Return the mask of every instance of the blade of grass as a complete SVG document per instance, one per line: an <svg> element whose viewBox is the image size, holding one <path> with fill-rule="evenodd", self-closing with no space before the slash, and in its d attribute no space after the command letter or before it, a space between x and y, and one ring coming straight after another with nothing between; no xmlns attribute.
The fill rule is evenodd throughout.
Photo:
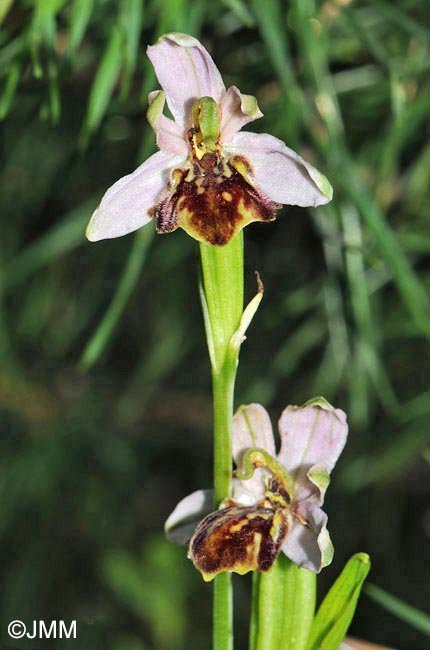
<svg viewBox="0 0 430 650"><path fill-rule="evenodd" d="M120 99L125 99L129 93L133 76L135 70L139 48L140 35L142 26L143 4L142 0L126 0L124 4L120 19L124 32L125 47L124 68L124 74L121 88Z"/></svg>
<svg viewBox="0 0 430 650"><path fill-rule="evenodd" d="M21 65L16 61L11 64L8 72L2 96L0 100L0 120L2 120L8 115L19 83L21 70Z"/></svg>
<svg viewBox="0 0 430 650"><path fill-rule="evenodd" d="M79 138L79 147L82 152L87 146L90 138L92 134L98 127L105 114L120 73L123 61L124 53L124 34L119 25L114 25L109 41L102 58L90 93L86 115L84 121Z"/></svg>
<svg viewBox="0 0 430 650"><path fill-rule="evenodd" d="M116 327L131 295L138 281L143 266L146 260L148 250L154 235L154 230L150 227L146 227L137 232L120 281L118 285L113 298L104 316L95 332L87 344L81 357L78 364L82 369L87 370L93 366L99 359L112 337Z"/></svg>
<svg viewBox="0 0 430 650"><path fill-rule="evenodd" d="M284 104L287 117L285 121L285 130L287 139L291 146L295 146L301 120L301 111L304 107L301 92L296 82L289 51L287 24L286 16L283 15L280 3L276 0L267 0L263 3L259 0L252 0L251 4L261 36L266 45L268 55L271 60L272 65L281 83L286 99Z"/></svg>
<svg viewBox="0 0 430 650"><path fill-rule="evenodd" d="M84 235L85 227L88 221L88 217L97 205L97 198L92 198L74 209L44 235L32 243L14 258L12 258L4 268L2 273L4 290L10 290L26 280L32 273L73 249L86 242Z"/></svg>
<svg viewBox="0 0 430 650"><path fill-rule="evenodd" d="M309 28L311 20L316 20L314 3L310 0L296 0L294 4L294 13L303 59L306 63L309 77L319 94L321 108L320 113L327 127L329 142L326 151L331 152L332 159L338 171L338 182L347 196L352 200L375 239L381 254L390 270L404 304L410 315L423 334L428 335L430 327L427 292L406 257L385 217L371 197L367 189L355 170L343 136L343 130L337 100L328 70L326 42L322 30L318 33Z"/></svg>
<svg viewBox="0 0 430 650"><path fill-rule="evenodd" d="M253 16L246 5L242 0L222 0L222 3L231 10L232 13L238 17L243 24L248 28L253 28L255 25L255 20Z"/></svg>
<svg viewBox="0 0 430 650"><path fill-rule="evenodd" d="M67 51L67 55L71 58L74 56L81 43L87 29L93 10L95 0L74 0L70 12Z"/></svg>
<svg viewBox="0 0 430 650"><path fill-rule="evenodd" d="M14 0L1 0L0 5L0 26L13 4Z"/></svg>
<svg viewBox="0 0 430 650"><path fill-rule="evenodd" d="M355 459L341 474L339 478L339 484L349 491L354 492L370 485L386 482L391 482L401 477L413 465L429 443L430 437L430 431L428 425L428 416L426 415L413 423L403 427L401 432L390 438L383 449L377 451L373 451L371 456L366 455Z"/></svg>
<svg viewBox="0 0 430 650"><path fill-rule="evenodd" d="M351 298L352 309L358 333L357 352L361 357L369 375L372 380L383 405L390 414L398 411L398 402L382 363L378 351L377 330L371 307L365 273L365 266L362 253L363 243L360 220L354 206L346 203L341 209L341 213L346 249L345 253L346 267L349 285L349 294Z"/></svg>
<svg viewBox="0 0 430 650"><path fill-rule="evenodd" d="M363 592L370 598L384 609L403 621L407 623L419 631L422 632L428 637L430 636L430 616L387 592L376 585L369 583L364 587Z"/></svg>

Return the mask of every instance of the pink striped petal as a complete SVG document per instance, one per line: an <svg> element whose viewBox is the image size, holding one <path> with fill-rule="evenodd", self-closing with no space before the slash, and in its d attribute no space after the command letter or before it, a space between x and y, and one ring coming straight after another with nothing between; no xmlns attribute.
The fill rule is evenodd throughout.
<svg viewBox="0 0 430 650"><path fill-rule="evenodd" d="M277 458L291 474L295 483L295 500L298 501L309 498L310 494L317 494L321 503L327 482L327 476L333 468L345 444L348 431L345 412L333 407L322 398L317 398L300 407L296 406L288 406L283 412L279 421L279 429L281 440L281 448Z"/></svg>
<svg viewBox="0 0 430 650"><path fill-rule="evenodd" d="M280 140L268 134L257 134L244 132L235 134L233 141L224 148L229 154L242 156L249 162L252 174L252 179L268 198L279 203L301 206L317 206L329 202L332 197L332 188L327 178Z"/></svg>
<svg viewBox="0 0 430 650"><path fill-rule="evenodd" d="M239 408L233 418L233 430L232 443L233 457L236 465L240 465L241 456L245 450L251 447L257 447L266 450L271 456L275 457L276 453L272 427L269 415L262 405L254 403ZM258 500L263 498L266 489L265 486L264 477L268 472L264 469L256 469L252 477L245 481L238 481L235 490L234 497L241 500L239 493L251 494Z"/></svg>
<svg viewBox="0 0 430 650"><path fill-rule="evenodd" d="M93 214L87 228L86 235L90 241L119 237L129 233L149 223L152 219L148 212L155 204L158 197L167 184L172 169L184 163L184 157L161 151L154 154L149 158L132 173L120 179L107 190L98 207Z"/></svg>
<svg viewBox="0 0 430 650"><path fill-rule="evenodd" d="M197 99L207 96L212 97L218 104L226 90L220 74L210 55L197 39L185 34L175 33L163 35L154 46L148 46L147 53L154 67L159 82L166 95L167 103L174 118L180 125L191 126L191 111L192 105Z"/></svg>
<svg viewBox="0 0 430 650"><path fill-rule="evenodd" d="M237 464L243 452L250 447L256 447L261 448L268 452L271 456L275 457L276 453L273 432L270 418L264 407L256 403L241 406L236 412L233 418L233 436L232 443L234 460Z"/></svg>

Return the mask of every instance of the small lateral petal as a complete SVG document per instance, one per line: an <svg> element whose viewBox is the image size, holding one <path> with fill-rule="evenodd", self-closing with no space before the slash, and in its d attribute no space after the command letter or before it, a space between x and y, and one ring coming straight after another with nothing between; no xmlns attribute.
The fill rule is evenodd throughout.
<svg viewBox="0 0 430 650"><path fill-rule="evenodd" d="M333 546L327 528L327 515L318 507L308 502L302 502L300 506L299 514L301 519L306 520L307 526L297 518L293 518L291 529L282 546L282 552L291 560L300 567L305 568L316 573L320 573L321 569L331 563L333 556Z"/></svg>
<svg viewBox="0 0 430 650"><path fill-rule="evenodd" d="M332 197L332 188L327 179L311 165L279 139L267 134L257 134L244 132L235 134L233 141L224 148L231 154L243 156L250 165L254 182L268 198L276 202L304 207L321 205L330 201Z"/></svg>
<svg viewBox="0 0 430 650"><path fill-rule="evenodd" d="M333 407L324 400L300 407L296 406L288 406L283 412L279 421L279 429L281 440L281 447L278 458L291 474L295 482L296 496L297 500L302 500L316 493L316 481L308 478L307 473L316 465L330 473L343 449L347 438L348 428L346 420L346 414L342 411Z"/></svg>
<svg viewBox="0 0 430 650"><path fill-rule="evenodd" d="M208 489L204 490L200 489L183 498L177 505L166 521L164 527L167 538L180 544L185 544L190 540L197 525L200 520L211 512L213 508L213 490Z"/></svg>
<svg viewBox="0 0 430 650"><path fill-rule="evenodd" d="M191 126L191 109L194 102L201 97L209 96L220 102L225 91L225 87L220 74L210 55L198 40L191 36L179 33L170 33L161 37L154 46L148 46L147 53L153 65L160 84L166 95L167 102L175 121L182 125Z"/></svg>
<svg viewBox="0 0 430 650"><path fill-rule="evenodd" d="M226 144L230 143L236 133L246 124L262 117L263 115L258 106L257 100L254 96L242 94L236 86L233 86L228 89L221 102L221 141Z"/></svg>
<svg viewBox="0 0 430 650"><path fill-rule="evenodd" d="M184 156L188 156L188 146L184 134L184 129L172 120L163 115L163 111L165 103L165 93L162 91L154 91L148 94L149 107L147 113L147 118L156 136L156 141L159 148L164 151Z"/></svg>
<svg viewBox="0 0 430 650"><path fill-rule="evenodd" d="M147 224L152 220L149 211L155 204L159 195L167 183L172 168L184 162L184 157L161 151L154 154L132 173L122 178L109 188L103 197L101 202L93 214L87 228L86 235L91 242L125 235Z"/></svg>
<svg viewBox="0 0 430 650"><path fill-rule="evenodd" d="M316 501L318 505L322 505L324 499L325 493L330 483L330 475L327 469L320 465L313 465L307 473L307 477L313 484L317 488Z"/></svg>

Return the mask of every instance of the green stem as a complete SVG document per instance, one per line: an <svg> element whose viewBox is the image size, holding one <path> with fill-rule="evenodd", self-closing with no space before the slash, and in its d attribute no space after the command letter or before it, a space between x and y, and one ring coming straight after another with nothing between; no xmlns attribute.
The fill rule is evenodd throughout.
<svg viewBox="0 0 430 650"><path fill-rule="evenodd" d="M204 244L200 244L202 271L202 280L201 295L209 353L212 367L214 435L214 493L216 506L231 494L232 468L232 447L231 438L234 394L234 388L239 350L235 351L229 346L232 336L238 329L243 309L243 236L241 232L224 247L217 248ZM214 625L213 634L213 650L233 650L233 615L231 574L223 573L215 578L214 587L213 616Z"/></svg>

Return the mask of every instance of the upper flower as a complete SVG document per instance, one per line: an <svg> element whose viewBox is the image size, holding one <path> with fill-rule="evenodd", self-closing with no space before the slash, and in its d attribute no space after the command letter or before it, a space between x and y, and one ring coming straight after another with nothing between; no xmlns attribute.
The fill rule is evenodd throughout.
<svg viewBox="0 0 430 650"><path fill-rule="evenodd" d="M233 420L233 454L237 467L232 498L225 500L217 511L211 513L211 492L202 490L193 493L181 501L166 522L166 532L171 539L182 542L189 541L189 556L206 580L211 580L218 572L228 570L243 574L251 570L267 571L281 551L299 566L317 572L330 563L333 555L333 548L327 528L327 516L321 508L332 470L346 442L347 432L346 415L342 410L335 409L322 398L317 398L300 407L288 406L283 412L279 421L280 451L276 454L275 442L269 416L261 405L253 404L239 408Z"/></svg>
<svg viewBox="0 0 430 650"><path fill-rule="evenodd" d="M281 205L316 206L331 201L332 189L327 179L280 140L268 134L238 133L244 125L262 116L255 97L241 93L234 85L226 90L219 72L209 54L197 39L185 34L172 33L161 37L154 46L149 46L147 51L162 89L149 94L148 120L155 132L159 151L149 158L131 174L120 179L107 191L88 224L87 237L92 241L124 235L156 219L157 233L167 233L180 227L197 240L214 245L224 245L243 227L253 221L272 221ZM163 115L165 100L174 120Z"/></svg>

